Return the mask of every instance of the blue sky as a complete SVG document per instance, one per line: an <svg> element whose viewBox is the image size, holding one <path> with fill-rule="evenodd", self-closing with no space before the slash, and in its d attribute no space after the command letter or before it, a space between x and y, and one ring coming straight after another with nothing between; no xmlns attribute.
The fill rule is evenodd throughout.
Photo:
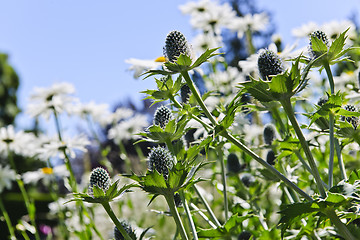
<svg viewBox="0 0 360 240"><path fill-rule="evenodd" d="M103 1L79 0L75 1L65 0L60 1L50 0L18 0L16 1L0 1L0 52L8 53L10 63L14 66L20 77L21 83L19 91L19 104L21 108L25 108L30 93L35 86L46 87L55 82L65 81L74 84L76 89L76 95L83 102L93 101L113 105L120 101L129 98L140 101L143 97L139 92L154 85L151 79L143 80L133 80L131 72L127 71L129 65L124 62L127 58L153 59L162 55L162 49L167 33L172 30L179 30L191 39L195 32L190 28L189 17L181 14L178 6L187 2L177 0L129 1L111 0ZM258 0L258 7L271 11L278 31L288 43L292 43L291 29L311 20L320 23L336 19L341 20L346 18L356 11L360 13L359 0L304 0L300 1L280 0Z"/></svg>

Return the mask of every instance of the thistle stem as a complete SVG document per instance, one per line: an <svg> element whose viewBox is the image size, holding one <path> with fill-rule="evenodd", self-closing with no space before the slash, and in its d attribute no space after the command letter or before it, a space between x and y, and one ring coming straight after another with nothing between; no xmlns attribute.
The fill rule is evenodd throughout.
<svg viewBox="0 0 360 240"><path fill-rule="evenodd" d="M132 239L128 234L124 228L121 224L116 216L113 211L109 203L107 202L103 202L101 203L107 213L112 220L114 224L115 224L117 228L126 240L132 240Z"/></svg>
<svg viewBox="0 0 360 240"><path fill-rule="evenodd" d="M303 191L296 185L287 178L272 166L269 164L246 146L241 142L227 132L226 131L222 133L222 135L235 145L238 147L255 160L266 168L272 173L285 183L287 186L291 188L303 197L308 200L311 201L313 200L310 196Z"/></svg>
<svg viewBox="0 0 360 240"><path fill-rule="evenodd" d="M335 140L335 147L337 155L339 167L341 175L341 178L346 181L347 180L347 176L343 160L342 160L340 144L339 145L339 141L336 137Z"/></svg>
<svg viewBox="0 0 360 240"><path fill-rule="evenodd" d="M225 130L220 133L221 135L238 147L266 168L281 180L288 186L293 189L297 192L302 196L308 200L313 200L312 198L298 187L272 166L247 147L241 142L237 140L237 139L227 132L226 128ZM215 119L211 114L200 96L200 93L194 85L187 72L181 72L189 87L198 103L206 115L215 127L218 125ZM290 104L291 112L292 110L291 106Z"/></svg>
<svg viewBox="0 0 360 240"><path fill-rule="evenodd" d="M221 167L221 176L223 187L224 206L225 218L225 222L227 221L229 216L228 215L229 209L228 205L227 192L227 186L226 175L226 171L224 161L223 151L220 146L222 146L223 145L218 145L216 148L218 157L220 161Z"/></svg>
<svg viewBox="0 0 360 240"><path fill-rule="evenodd" d="M334 146L334 116L331 112L329 115L329 142L330 146L329 151L329 161L328 180L328 185L330 189L333 185L333 175L334 159L334 155L335 151Z"/></svg>
<svg viewBox="0 0 360 240"><path fill-rule="evenodd" d="M324 187L323 187L321 178L314 159L310 149L306 140L298 123L293 110L290 100L290 98L286 98L281 101L281 103L293 127L302 147L309 162L310 167L312 171L319 191L322 197L324 198L326 197L326 193Z"/></svg>
<svg viewBox="0 0 360 240"><path fill-rule="evenodd" d="M185 212L189 222L193 236L193 240L198 240L198 238L195 225L189 208L188 204L186 200L185 195L183 191L179 191L180 197L184 207Z"/></svg>
<svg viewBox="0 0 360 240"><path fill-rule="evenodd" d="M210 207L206 200L200 192L197 186L194 183L193 187L195 191L204 205L212 220L216 225L216 227L220 227L221 225L217 218L216 217L214 213Z"/></svg>
<svg viewBox="0 0 360 240"><path fill-rule="evenodd" d="M192 208L207 222L212 228L216 229L218 227L201 211L195 204L191 203L190 204L191 208Z"/></svg>
<svg viewBox="0 0 360 240"><path fill-rule="evenodd" d="M194 96L197 102L200 106L209 120L210 120L213 125L216 126L217 124L216 120L215 119L210 112L204 103L202 99L198 90L191 79L187 71L186 71L181 72L181 73L185 80L187 84Z"/></svg>
<svg viewBox="0 0 360 240"><path fill-rule="evenodd" d="M177 226L178 231L179 231L181 236L183 240L188 240L188 236L187 235L184 227L182 222L178 211L175 205L173 194L166 194L164 195L169 207L170 211L175 222Z"/></svg>
<svg viewBox="0 0 360 240"><path fill-rule="evenodd" d="M335 226L339 232L342 237L347 240L354 240L356 239L351 233L344 223L342 222L341 221L337 215L334 209L327 209L325 213L329 218L331 221Z"/></svg>

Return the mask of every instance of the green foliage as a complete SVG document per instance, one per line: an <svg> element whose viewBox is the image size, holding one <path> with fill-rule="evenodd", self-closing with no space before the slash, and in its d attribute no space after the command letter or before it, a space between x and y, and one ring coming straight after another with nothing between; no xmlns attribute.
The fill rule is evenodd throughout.
<svg viewBox="0 0 360 240"><path fill-rule="evenodd" d="M20 110L17 105L17 90L19 86L19 80L18 76L16 72L13 68L8 62L8 55L4 54L0 54L0 100L2 107L0 113L0 127L2 127L13 123L17 114L21 111Z"/></svg>

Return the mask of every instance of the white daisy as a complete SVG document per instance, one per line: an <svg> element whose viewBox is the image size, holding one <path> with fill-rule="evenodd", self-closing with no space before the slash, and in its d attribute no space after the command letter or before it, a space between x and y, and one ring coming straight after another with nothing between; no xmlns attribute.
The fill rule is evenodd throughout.
<svg viewBox="0 0 360 240"><path fill-rule="evenodd" d="M39 154L41 158L48 159L54 157L60 157L61 159L65 159L64 150L69 158L75 158L76 156L76 151L86 152L87 151L86 146L90 144L90 142L86 137L82 135L79 135L72 138L66 138L65 137L63 141L60 141L56 138L55 138L44 144L42 148L38 151Z"/></svg>
<svg viewBox="0 0 360 240"><path fill-rule="evenodd" d="M116 125L110 129L109 128L108 135L109 139L113 139L116 142L120 142L124 140L135 139L139 138L140 137L134 134L136 134L143 130L144 128L148 126L147 116L140 114L136 114L135 116L126 120L121 121Z"/></svg>
<svg viewBox="0 0 360 240"><path fill-rule="evenodd" d="M66 112L71 113L72 111L72 105L76 99L70 95L75 92L75 88L72 84L63 82L64 83L54 83L51 87L47 88L35 88L33 93L30 97L30 103L28 106L27 112L31 117L43 115L47 120L54 110L58 113Z"/></svg>
<svg viewBox="0 0 360 240"><path fill-rule="evenodd" d="M47 167L41 168L35 171L29 171L22 174L22 177L25 184L29 184L30 183L35 184L41 180L45 185L49 185L52 178L55 177L64 178L69 176L69 173L66 167L66 165L60 165L52 168Z"/></svg>
<svg viewBox="0 0 360 240"><path fill-rule="evenodd" d="M159 68L161 65L162 67L163 60L162 62L160 58L153 60L145 60L139 59L132 58L124 60L126 63L131 65L129 68L130 71L134 71L134 78L137 79L145 72L149 70L153 70Z"/></svg>
<svg viewBox="0 0 360 240"><path fill-rule="evenodd" d="M16 172L8 166L3 167L3 166L0 165L0 195L6 187L6 189L10 189L12 185L12 181L16 179Z"/></svg>

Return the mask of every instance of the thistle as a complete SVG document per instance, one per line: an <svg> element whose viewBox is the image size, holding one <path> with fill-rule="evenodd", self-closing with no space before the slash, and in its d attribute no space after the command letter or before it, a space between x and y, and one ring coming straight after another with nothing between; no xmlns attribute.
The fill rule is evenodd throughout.
<svg viewBox="0 0 360 240"><path fill-rule="evenodd" d="M255 181L255 180L254 176L250 175L252 174L246 173L245 174L241 176L241 180L242 182L246 187L250 187Z"/></svg>
<svg viewBox="0 0 360 240"><path fill-rule="evenodd" d="M320 52L314 51L313 46L313 42L312 44L313 38L316 38L320 40L328 47L329 47L329 44L327 36L323 31L318 30L310 34L310 40L309 53L312 58L316 58L323 54Z"/></svg>
<svg viewBox="0 0 360 240"><path fill-rule="evenodd" d="M275 165L275 158L276 160L275 152L273 150L269 150L271 151L268 151L266 158L267 163L271 165Z"/></svg>
<svg viewBox="0 0 360 240"><path fill-rule="evenodd" d="M187 103L189 100L191 93L191 91L187 84L185 84L181 87L180 91L181 99L183 103Z"/></svg>
<svg viewBox="0 0 360 240"><path fill-rule="evenodd" d="M136 235L133 229L129 224L124 221L122 221L120 222L122 226L128 234L129 235L131 239L137 239ZM124 237L118 228L115 225L114 230L114 236L115 240L122 240L126 239Z"/></svg>
<svg viewBox="0 0 360 240"><path fill-rule="evenodd" d="M153 148L152 149L148 157L148 168L151 172L155 170L162 174L166 180L170 169L172 168L174 164L174 160L172 156L169 151L162 147L158 146Z"/></svg>
<svg viewBox="0 0 360 240"><path fill-rule="evenodd" d="M157 125L161 127L161 128L165 128L167 124L172 118L172 114L170 109L165 106L162 106L156 109L154 116L154 125Z"/></svg>
<svg viewBox="0 0 360 240"><path fill-rule="evenodd" d="M94 169L93 169L90 175L90 180L89 193L92 194L92 190L95 185L101 189L105 192L108 190L111 183L110 177L108 173L104 168L98 167Z"/></svg>
<svg viewBox="0 0 360 240"><path fill-rule="evenodd" d="M242 169L242 167L236 154L232 153L230 153L227 158L227 166L228 172L237 173L239 173Z"/></svg>
<svg viewBox="0 0 360 240"><path fill-rule="evenodd" d="M163 52L165 57L169 62L173 63L177 61L177 59L181 54L189 56L191 55L191 52L190 47L185 37L181 32L177 31L171 31L167 36L165 41L165 45L163 49Z"/></svg>
<svg viewBox="0 0 360 240"><path fill-rule="evenodd" d="M283 72L284 70L282 62L279 56L271 50L265 49L260 54L258 58L258 67L260 75L263 80L271 80L270 76L279 74Z"/></svg>
<svg viewBox="0 0 360 240"><path fill-rule="evenodd" d="M322 106L326 103L328 102L328 97L326 96L324 96L320 98L317 104L320 106Z"/></svg>
<svg viewBox="0 0 360 240"><path fill-rule="evenodd" d="M272 145L273 140L276 139L276 130L274 125L272 124L266 124L263 131L263 136L265 144L270 145Z"/></svg>
<svg viewBox="0 0 360 240"><path fill-rule="evenodd" d="M341 116L341 120L344 121L346 121L350 123L351 125L352 123L353 128L356 130L359 123L359 118L354 116L350 117ZM349 104L344 106L344 109L351 112L357 112L357 110L355 106L351 105L350 106Z"/></svg>

